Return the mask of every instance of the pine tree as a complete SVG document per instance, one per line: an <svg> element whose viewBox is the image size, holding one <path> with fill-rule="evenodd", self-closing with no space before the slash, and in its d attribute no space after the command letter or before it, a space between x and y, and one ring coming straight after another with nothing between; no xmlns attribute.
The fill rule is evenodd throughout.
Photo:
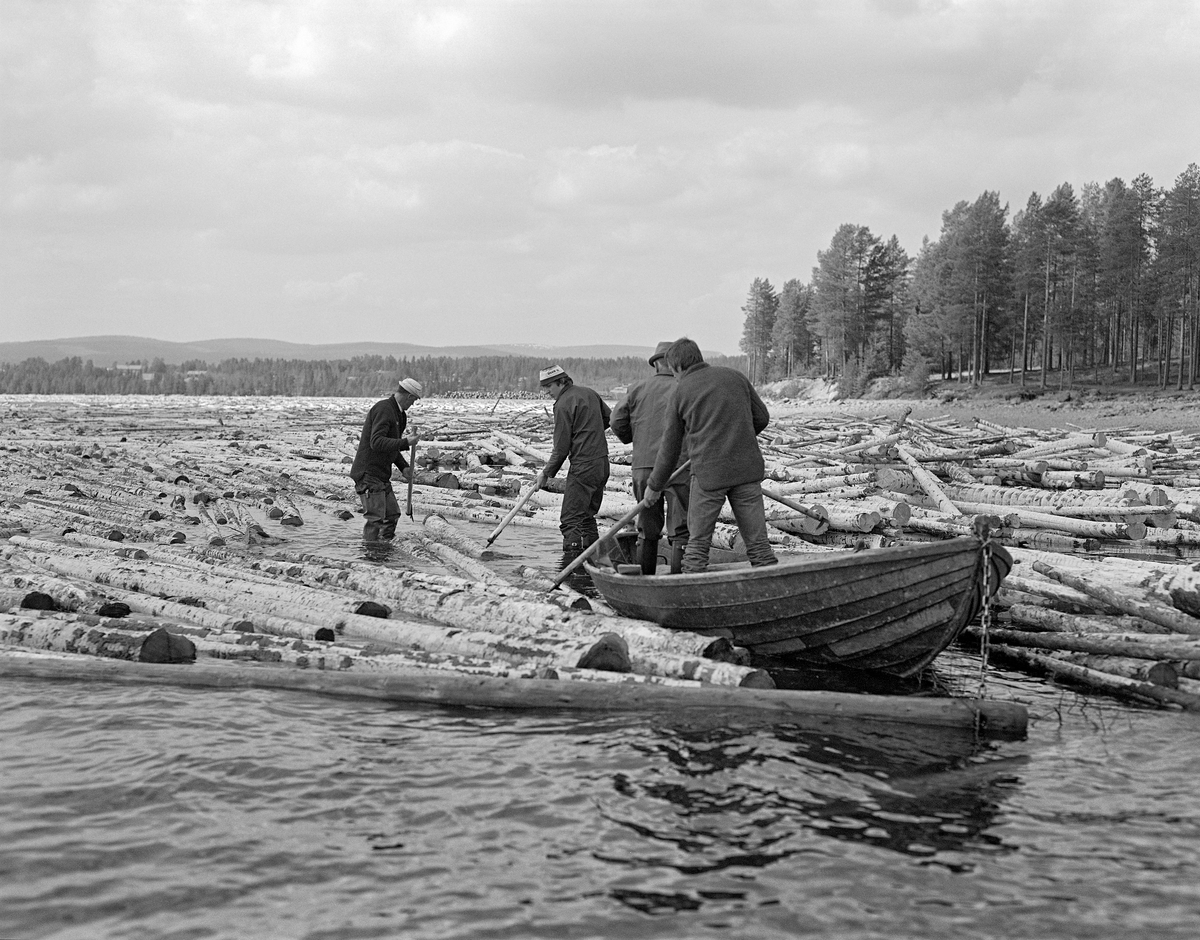
<svg viewBox="0 0 1200 940"><path fill-rule="evenodd" d="M767 377L770 359L772 335L779 300L773 287L767 278L756 278L752 284L745 304L742 308L745 318L740 348L748 356L748 376L752 382L763 382Z"/></svg>
<svg viewBox="0 0 1200 940"><path fill-rule="evenodd" d="M800 369L809 367L812 341L808 329L806 318L811 302L812 292L810 287L795 279L786 281L781 291L771 340L777 378L788 378Z"/></svg>

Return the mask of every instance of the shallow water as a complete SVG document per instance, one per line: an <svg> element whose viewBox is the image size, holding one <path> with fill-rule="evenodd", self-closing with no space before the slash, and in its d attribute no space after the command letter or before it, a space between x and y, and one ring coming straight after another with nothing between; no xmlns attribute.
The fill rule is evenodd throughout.
<svg viewBox="0 0 1200 940"><path fill-rule="evenodd" d="M393 705L284 692L136 688L75 681L3 680L0 691L0 938L697 937L1194 937L1200 908L1200 717L1135 708L1076 693L1024 675L994 668L986 684L989 697L1025 702L1032 716L1027 740L981 743L961 732L847 723L771 724L709 712L595 715ZM270 528L289 541L280 548L400 567L417 563L400 550L363 546L359 522L312 515L300 529ZM557 531L512 527L496 543L495 569L530 563L552 572L558 561ZM938 660L939 683L972 692L978 680L971 659L952 650ZM491 527L451 520L457 528L483 539Z"/></svg>

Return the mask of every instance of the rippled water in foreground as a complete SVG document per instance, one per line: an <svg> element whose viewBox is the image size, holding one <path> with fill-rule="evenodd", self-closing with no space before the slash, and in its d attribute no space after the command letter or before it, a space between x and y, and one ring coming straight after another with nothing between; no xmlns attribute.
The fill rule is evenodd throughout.
<svg viewBox="0 0 1200 940"><path fill-rule="evenodd" d="M992 693L1030 701L1034 718L1027 741L975 745L969 735L908 728L758 725L707 713L590 716L397 706L292 693L137 688L75 681L6 680L0 690L0 937L568 937L823 936L1194 937L1200 906L1200 723L1193 717L1087 702L1031 679L993 678Z"/></svg>
<svg viewBox="0 0 1200 940"><path fill-rule="evenodd" d="M6 680L0 685L0 938L703 937L1195 937L1200 896L1200 718L1084 698L1038 679L995 669L988 695L1027 703L1032 715L1028 740L980 745L969 735L908 727L760 724L712 713L593 716L400 706L295 693L145 688L72 681ZM357 525L321 517L288 534L290 548L358 558ZM553 568L556 532L524 529L501 540L497 568L525 561ZM974 664L954 651L938 660L945 682L973 690ZM406 564L395 551L378 562Z"/></svg>

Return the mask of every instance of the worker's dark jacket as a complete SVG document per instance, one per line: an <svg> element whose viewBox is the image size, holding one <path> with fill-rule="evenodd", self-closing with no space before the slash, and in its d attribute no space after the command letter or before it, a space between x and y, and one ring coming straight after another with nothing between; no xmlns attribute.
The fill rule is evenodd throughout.
<svg viewBox="0 0 1200 940"><path fill-rule="evenodd" d="M573 384L568 386L554 403L553 411L555 421L552 451L545 468L546 477L554 477L569 456L572 472L602 465L607 477L608 467L608 449L605 431L609 426L611 410L594 390Z"/></svg>
<svg viewBox="0 0 1200 940"><path fill-rule="evenodd" d="M743 374L733 369L700 362L679 375L665 407L663 438L648 485L661 492L674 468L685 442L692 461L691 474L701 487L710 491L727 489L743 483L762 482L765 465L756 437L769 424L769 412L750 382Z"/></svg>
<svg viewBox="0 0 1200 940"><path fill-rule="evenodd" d="M357 488L364 484L386 485L391 478L391 468L394 463L402 472L408 465L405 455L411 444L403 435L407 424L407 416L392 396L376 403L370 410L364 422L357 451L350 472L351 477Z"/></svg>
<svg viewBox="0 0 1200 940"><path fill-rule="evenodd" d="M633 444L631 465L635 469L649 469L654 466L662 438L668 397L677 382L672 374L657 373L652 376L631 385L625 397L612 411L611 428L620 442ZM687 459L686 441L678 461Z"/></svg>

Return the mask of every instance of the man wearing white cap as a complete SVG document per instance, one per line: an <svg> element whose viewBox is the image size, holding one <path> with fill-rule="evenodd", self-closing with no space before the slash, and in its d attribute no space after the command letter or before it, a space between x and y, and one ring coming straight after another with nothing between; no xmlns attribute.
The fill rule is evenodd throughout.
<svg viewBox="0 0 1200 940"><path fill-rule="evenodd" d="M391 484L391 469L393 464L402 471L413 472L404 456L419 439L415 432L404 436L407 425L407 411L422 395L422 385L414 379L407 377L400 380L394 393L372 406L364 422L357 451L350 473L361 502L366 520L363 532L364 541L385 540L393 538L401 511Z"/></svg>
<svg viewBox="0 0 1200 940"><path fill-rule="evenodd" d="M538 485L555 476L569 456L570 466L566 480L560 519L560 528L563 538L564 565L573 560L586 547L597 541L599 534L595 517L601 505L604 488L609 476L608 450L605 432L609 425L611 410L595 391L575 384L561 366L555 365L539 371L540 386L554 399L554 432L552 449L548 462L538 474Z"/></svg>

